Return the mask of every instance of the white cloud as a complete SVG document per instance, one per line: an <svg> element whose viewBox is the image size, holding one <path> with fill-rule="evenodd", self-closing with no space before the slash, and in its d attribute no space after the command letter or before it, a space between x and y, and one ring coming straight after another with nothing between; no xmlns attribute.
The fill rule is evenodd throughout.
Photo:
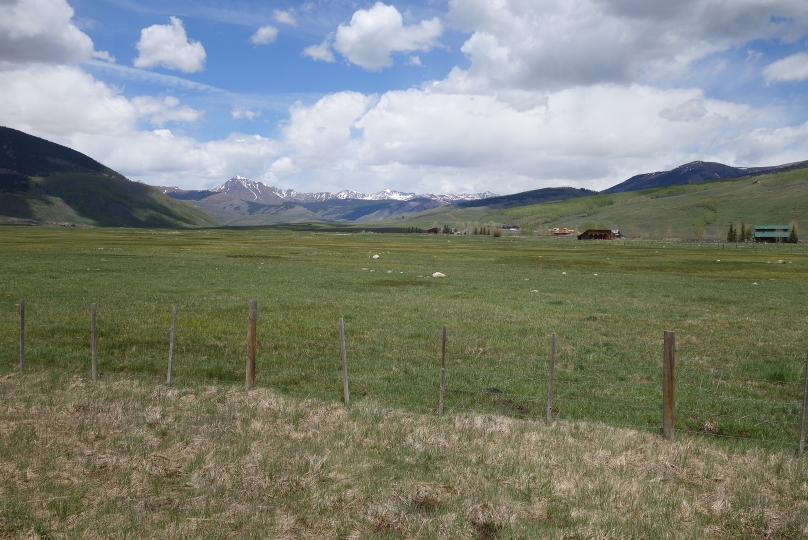
<svg viewBox="0 0 808 540"><path fill-rule="evenodd" d="M802 52L787 57L777 61L767 66L763 71L767 83L799 81L808 79L808 53Z"/></svg>
<svg viewBox="0 0 808 540"><path fill-rule="evenodd" d="M261 116L262 114L261 110L255 111L248 108L242 107L236 107L231 111L231 115L233 119L245 119L252 120Z"/></svg>
<svg viewBox="0 0 808 540"><path fill-rule="evenodd" d="M140 180L153 185L176 185L187 188L214 187L235 174L256 178L261 178L266 169L267 163L277 157L279 148L276 141L255 135L232 133L224 139L202 142L190 137L176 134L167 129L160 129L153 131L133 131L116 139L95 135L75 134L70 141L70 146L86 153L95 159L136 180Z"/></svg>
<svg viewBox="0 0 808 540"><path fill-rule="evenodd" d="M53 137L62 138L74 133L106 134L109 138L124 134L137 119L137 112L130 102L113 89L74 66L60 66L45 64L31 64L0 72L0 124L47 138Z"/></svg>
<svg viewBox="0 0 808 540"><path fill-rule="evenodd" d="M151 96L137 96L132 99L131 102L140 117L148 117L150 124L157 126L162 126L168 122L193 122L197 120L202 116L203 112L191 108L187 106L178 107L179 103L179 99L173 96L168 96L163 99L155 98Z"/></svg>
<svg viewBox="0 0 808 540"><path fill-rule="evenodd" d="M92 55L93 58L98 59L102 61L111 63L115 63L116 61L115 57L111 55L108 51L94 51Z"/></svg>
<svg viewBox="0 0 808 540"><path fill-rule="evenodd" d="M395 7L386 5L378 1L370 10L359 10L354 13L349 25L339 25L333 47L351 62L368 70L377 71L392 64L391 53L396 52L427 51L437 44L437 39L443 32L442 24L437 17L414 25L405 26L401 15Z"/></svg>
<svg viewBox="0 0 808 540"><path fill-rule="evenodd" d="M305 48L302 53L304 56L308 56L314 60L329 62L335 62L334 56L330 49L329 39L328 38L318 45L313 45Z"/></svg>
<svg viewBox="0 0 808 540"><path fill-rule="evenodd" d="M275 9L274 12L274 20L280 23L285 24L292 26L297 26L297 22L292 11L287 9L286 11Z"/></svg>
<svg viewBox="0 0 808 540"><path fill-rule="evenodd" d="M306 173L306 182L333 189L349 188L370 191L386 187L415 192L518 191L565 184L602 190L640 172L671 168L695 159L706 159L741 165L758 165L760 157L740 150L760 146L746 136L755 126L779 121L772 112L706 98L698 89L660 90L644 85L625 86L609 84L590 87L577 87L550 93L543 104L527 110L517 109L491 95L451 94L415 89L388 92L378 97L346 92L328 96L311 106L293 106L282 140L288 157ZM704 112L700 121L673 122L659 114L666 109L691 121ZM800 147L808 153L808 140Z"/></svg>
<svg viewBox="0 0 808 540"><path fill-rule="evenodd" d="M704 100L694 98L678 105L674 107L668 107L663 109L659 112L659 116L672 121L683 122L695 122L704 118L708 112L704 105Z"/></svg>
<svg viewBox="0 0 808 540"><path fill-rule="evenodd" d="M471 61L471 68L455 73L457 80L494 90L505 88L535 89L548 91L579 85L591 85L614 82L623 84L670 75L685 74L692 62L715 52L737 47L755 39L796 39L808 30L808 3L801 0L680 0L676 2L646 2L629 0L451 0L448 19L456 28L473 33L461 49Z"/></svg>
<svg viewBox="0 0 808 540"><path fill-rule="evenodd" d="M93 55L93 44L90 38L72 23L73 10L65 0L1 0L0 5L0 62L71 62L87 60Z"/></svg>
<svg viewBox="0 0 808 540"><path fill-rule="evenodd" d="M280 146L277 141L253 135L231 134L224 139L205 142L173 133L169 130L141 131L137 129L138 118L145 117L158 126L167 121L194 121L202 112L183 106L172 96L161 99L142 95L129 101L115 89L97 80L76 66L58 66L47 64L30 64L0 71L0 125L11 127L68 146L86 154L131 178L153 184L177 185L188 188L211 187L236 173L257 178L265 174L268 164L279 157Z"/></svg>
<svg viewBox="0 0 808 540"><path fill-rule="evenodd" d="M168 69L175 69L187 73L202 71L205 65L206 53L201 43L197 41L189 41L183 23L179 18L171 16L169 25L155 25L145 28L141 32L141 37L136 46L140 54L134 61L134 67L148 68L159 66Z"/></svg>
<svg viewBox="0 0 808 540"><path fill-rule="evenodd" d="M270 25L266 25L259 28L251 37L252 43L257 44L268 44L273 43L276 39L278 34L278 30L274 27Z"/></svg>
<svg viewBox="0 0 808 540"><path fill-rule="evenodd" d="M737 143L739 150L740 158L746 161L754 163L764 163L772 165L804 161L808 152L808 121L799 125L773 128L765 127L757 128L741 134L738 138Z"/></svg>
<svg viewBox="0 0 808 540"><path fill-rule="evenodd" d="M421 66L423 65L418 55L410 55L407 60L406 65L413 66Z"/></svg>
<svg viewBox="0 0 808 540"><path fill-rule="evenodd" d="M354 92L341 92L326 96L313 105L308 107L298 103L292 106L288 123L283 129L284 141L295 153L300 164L308 168L327 168L332 166L335 161L351 155L347 150L351 143L351 129L355 128L356 122L368 109L375 100L375 96L368 96Z"/></svg>
<svg viewBox="0 0 808 540"><path fill-rule="evenodd" d="M270 167L270 172L274 175L296 174L301 172L299 168L294 164L293 160L289 157L284 157L274 162Z"/></svg>

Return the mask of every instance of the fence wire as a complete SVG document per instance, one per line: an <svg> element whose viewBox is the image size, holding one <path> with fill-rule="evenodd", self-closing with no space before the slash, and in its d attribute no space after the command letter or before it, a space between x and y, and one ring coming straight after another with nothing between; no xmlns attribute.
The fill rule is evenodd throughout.
<svg viewBox="0 0 808 540"><path fill-rule="evenodd" d="M798 442L806 356L782 350L775 352L681 345L676 348L676 431L683 433L791 446ZM645 430L661 428L662 339L558 338L554 364L552 418L573 421L588 421ZM537 420L546 416L549 379L549 335L491 335L462 328L448 331L445 360L444 411L493 413ZM372 398L382 405L435 414L440 393L441 325L431 324L374 327L369 321L346 325L350 400ZM276 320L263 326L260 315L256 384L288 394L337 401L343 399L339 333L336 321L309 319L292 327ZM247 315L244 306L233 303L216 310L197 305L179 308L175 335L172 380L175 384L244 384ZM108 307L98 303L96 318L96 350L100 375L121 374L166 380L171 310L149 305ZM89 377L91 344L89 306L66 305L48 306L26 302L25 359L27 369L52 369ZM19 304L6 302L0 306L0 363L14 370L19 360Z"/></svg>

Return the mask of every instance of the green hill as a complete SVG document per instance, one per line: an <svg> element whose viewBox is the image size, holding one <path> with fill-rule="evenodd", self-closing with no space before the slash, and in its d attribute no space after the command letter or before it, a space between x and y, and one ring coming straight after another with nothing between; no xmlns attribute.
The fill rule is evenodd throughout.
<svg viewBox="0 0 808 540"><path fill-rule="evenodd" d="M142 227L194 227L219 225L218 221L192 205L168 197L156 188L128 180L124 176L81 153L57 144L10 128L0 127L0 223L62 223L107 226Z"/></svg>
<svg viewBox="0 0 808 540"><path fill-rule="evenodd" d="M463 208L454 205L440 208L412 216L398 222L402 227L415 226L427 227L436 224L515 224L539 234L548 234L548 229L555 227L567 227L582 230L589 228L619 229L629 237L699 239L721 239L726 237L729 223L743 221L747 224L789 224L795 221L801 230L808 230L808 167L758 176L610 194L600 194L512 208L485 207Z"/></svg>

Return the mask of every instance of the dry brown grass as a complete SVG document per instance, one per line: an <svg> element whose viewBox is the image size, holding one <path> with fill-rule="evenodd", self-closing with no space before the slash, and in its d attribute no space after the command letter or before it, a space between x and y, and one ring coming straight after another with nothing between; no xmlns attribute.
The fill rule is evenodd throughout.
<svg viewBox="0 0 808 540"><path fill-rule="evenodd" d="M246 393L238 388L222 386L167 387L139 379L107 379L96 383L57 373L8 373L0 378L0 538L514 538L808 538L808 469L803 461L788 453L686 438L670 443L653 434L580 423L560 423L548 428L541 423L477 414L440 418L408 414L366 401L347 409L338 404L288 398L262 388Z"/></svg>

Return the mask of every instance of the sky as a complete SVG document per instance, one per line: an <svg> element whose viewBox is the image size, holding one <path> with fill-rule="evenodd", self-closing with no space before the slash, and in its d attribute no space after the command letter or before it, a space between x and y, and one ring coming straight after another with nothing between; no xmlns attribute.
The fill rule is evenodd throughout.
<svg viewBox="0 0 808 540"><path fill-rule="evenodd" d="M71 147L140 182L191 189L213 188L238 175L299 192L355 190L370 194L386 188L415 193L512 193L545 187L568 186L602 190L637 174L670 169L693 160L716 161L735 166L765 166L808 160L808 3L804 0L471 0L372 1L328 0L301 2L249 0L0 0L0 124Z"/></svg>

